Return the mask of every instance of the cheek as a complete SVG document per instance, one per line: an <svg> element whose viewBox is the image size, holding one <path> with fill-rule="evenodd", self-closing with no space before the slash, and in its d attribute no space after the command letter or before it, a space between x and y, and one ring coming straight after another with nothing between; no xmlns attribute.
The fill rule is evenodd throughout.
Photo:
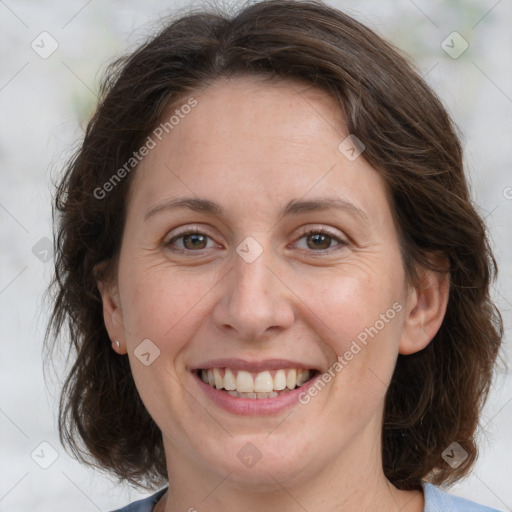
<svg viewBox="0 0 512 512"><path fill-rule="evenodd" d="M126 287L122 290L123 310L123 317L129 344L139 343L144 339L149 338L166 351L178 348L180 340L186 340L198 319L202 299L215 284L215 277L203 273L201 279L189 273L159 266L151 268L146 267L139 270L131 267L125 279ZM177 342L169 346L169 340Z"/></svg>
<svg viewBox="0 0 512 512"><path fill-rule="evenodd" d="M205 274L201 279L162 265L136 267L133 261L124 267L120 266L120 282L125 283L121 293L123 308L123 317L131 369L137 388L144 403L159 425L163 425L167 418L160 414L162 400L170 399L174 403L173 407L181 407L174 402L180 395L177 380L180 358L186 350L189 341L198 327L204 314L203 305L204 296L216 281L212 275L211 281ZM150 353L147 366L141 358L144 353ZM161 389L169 389L169 395L165 399ZM146 339L152 341L148 346ZM144 352L139 348L145 346Z"/></svg>
<svg viewBox="0 0 512 512"><path fill-rule="evenodd" d="M385 326L394 323L397 307L393 308L393 303L402 301L402 289L400 275L385 279L381 276L390 275L385 272L373 272L346 267L342 272L331 271L331 273L306 279L302 284L302 296L311 313L312 320L316 317L318 326L324 325L324 330L329 336L342 341L348 334L352 339L376 323L379 331L383 330L381 315L384 315ZM315 285L310 285L313 280Z"/></svg>
<svg viewBox="0 0 512 512"><path fill-rule="evenodd" d="M357 281L344 281L344 293L330 293L323 297L323 306L318 309L321 320L317 318L310 320L315 323L314 329L321 338L330 355L331 364L321 378L324 382L315 384L316 390L309 388L301 403L311 403L314 411L323 411L327 414L326 425L331 426L336 425L331 434L342 445L347 441L347 437L361 431L362 426L374 421L376 426L380 421L387 391L396 364L402 317L400 313L402 303L393 300L392 294L381 291L377 293L378 288L368 288Z"/></svg>
<svg viewBox="0 0 512 512"><path fill-rule="evenodd" d="M337 274L332 273L328 279L318 278L314 287L306 284L302 295L306 298L303 313L313 331L319 335L328 350L332 362L331 374L344 376L335 380L337 386L345 386L349 389L358 388L372 382L382 391L383 384L389 384L398 353L398 348L403 322L402 276L400 272L393 274L385 272L365 272L353 267L345 272Z"/></svg>

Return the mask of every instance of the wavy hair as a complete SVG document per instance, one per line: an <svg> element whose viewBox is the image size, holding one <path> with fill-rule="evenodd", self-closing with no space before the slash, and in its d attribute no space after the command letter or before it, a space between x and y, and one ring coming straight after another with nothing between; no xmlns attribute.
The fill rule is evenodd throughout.
<svg viewBox="0 0 512 512"><path fill-rule="evenodd" d="M121 246L126 206L134 170L100 199L97 191L128 161L158 124L169 107L221 77L259 76L307 83L328 93L339 104L349 132L365 143L364 157L383 177L388 187L407 275L414 281L414 268L419 264L438 271L448 271L451 285L447 312L438 333L424 351L399 357L386 398L382 433L383 467L386 477L399 489L419 489L423 478L437 484L454 482L468 472L477 456L475 434L481 409L489 389L503 331L500 315L490 298L490 286L497 267L488 242L485 225L471 201L463 169L461 145L451 119L434 93L397 50L368 28L338 10L314 1L270 0L246 6L230 16L207 8L169 21L163 30L136 50L110 66L101 87L99 105L87 127L82 145L68 164L57 190L54 207L56 248L55 275L52 287L53 310L47 333L47 345L53 347L60 332L64 330L74 362L62 390L59 415L60 440L81 460L99 466L138 486L153 488L167 479L162 434L144 406L133 381L127 357L112 352L104 321L95 270L101 262L110 262L111 272ZM442 459L442 452L455 440L468 452L468 458L454 469ZM442 255L450 268L434 268L431 255Z"/></svg>

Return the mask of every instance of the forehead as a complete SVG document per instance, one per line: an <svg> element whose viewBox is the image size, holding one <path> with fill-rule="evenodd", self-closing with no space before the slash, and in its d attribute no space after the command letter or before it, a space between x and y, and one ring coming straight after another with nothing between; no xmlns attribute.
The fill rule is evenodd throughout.
<svg viewBox="0 0 512 512"><path fill-rule="evenodd" d="M364 197L370 187L383 197L386 190L377 172L362 157L350 162L340 151L339 145L348 136L341 110L333 98L323 91L301 83L248 77L229 80L221 79L174 104L164 116L161 126L165 128L153 148L139 166L134 177L133 200L136 208L148 208L165 199L181 196L214 196L216 201L228 205L239 199L248 207L270 210L272 204L288 202L311 193L316 196L326 194L332 197L333 192L343 196L347 190L353 195ZM183 107L194 104L193 108Z"/></svg>

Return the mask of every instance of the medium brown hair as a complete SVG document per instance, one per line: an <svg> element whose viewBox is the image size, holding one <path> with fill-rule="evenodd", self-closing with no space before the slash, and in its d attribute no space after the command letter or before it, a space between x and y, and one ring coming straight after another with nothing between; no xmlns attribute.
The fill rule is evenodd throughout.
<svg viewBox="0 0 512 512"><path fill-rule="evenodd" d="M461 146L451 120L437 97L392 45L341 11L313 1L271 0L244 7L232 16L206 10L186 15L167 24L161 32L130 55L112 64L102 85L100 104L88 125L82 146L68 165L55 199L56 247L53 312L46 337L50 341L67 325L74 361L61 394L59 424L61 440L80 458L135 484L154 487L168 478L161 433L137 393L127 358L113 352L104 322L95 269L102 262L115 261L120 249L132 171L101 199L97 192L133 155L159 123L167 109L220 77L265 76L311 84L334 97L344 115L348 130L365 144L364 158L382 175L388 187L407 274L413 280L416 265L449 272L450 294L445 318L436 336L424 350L408 356L399 355L386 400L382 431L383 467L386 477L399 489L419 489L421 478L437 483L450 483L466 475L476 457L475 433L481 408L487 395L502 336L502 320L488 293L496 269L483 222L471 202L463 170ZM457 469L448 466L441 454L452 442L458 442L469 456ZM435 268L432 255L444 257L450 268Z"/></svg>

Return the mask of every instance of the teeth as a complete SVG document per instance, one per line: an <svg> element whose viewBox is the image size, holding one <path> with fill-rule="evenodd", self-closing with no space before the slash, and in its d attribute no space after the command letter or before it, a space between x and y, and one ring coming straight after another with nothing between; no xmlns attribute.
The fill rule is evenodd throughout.
<svg viewBox="0 0 512 512"><path fill-rule="evenodd" d="M215 383L214 373L213 369L209 369L208 372L208 381L210 386L213 387L214 387Z"/></svg>
<svg viewBox="0 0 512 512"><path fill-rule="evenodd" d="M264 399L269 398L273 398L279 395L279 393L274 391L267 393L240 393L236 391L228 391L227 393L230 395L234 397L241 398Z"/></svg>
<svg viewBox="0 0 512 512"><path fill-rule="evenodd" d="M298 370L297 373L297 386L301 386L308 380L309 376L309 371L305 370Z"/></svg>
<svg viewBox="0 0 512 512"><path fill-rule="evenodd" d="M234 391L236 388L235 378L231 370L226 368L223 382L223 386L225 390L230 391Z"/></svg>
<svg viewBox="0 0 512 512"><path fill-rule="evenodd" d="M200 376L203 381L213 387L219 389L223 389L233 396L248 398L272 398L283 392L287 392L303 385L311 376L311 370L295 369L280 369L274 372L274 378L269 370L260 372L254 376L249 372L241 370L237 372L229 369L214 368L200 371Z"/></svg>
<svg viewBox="0 0 512 512"><path fill-rule="evenodd" d="M287 380L286 374L284 370L281 369L276 372L274 379L274 389L277 390L282 390L286 388Z"/></svg>
<svg viewBox="0 0 512 512"><path fill-rule="evenodd" d="M267 393L272 392L274 388L274 384L273 379L269 371L265 371L258 374L254 380L254 391L260 393Z"/></svg>
<svg viewBox="0 0 512 512"><path fill-rule="evenodd" d="M292 369L288 371L288 372L286 380L286 387L289 389L294 389L296 386L296 374L297 374L295 369Z"/></svg>
<svg viewBox="0 0 512 512"><path fill-rule="evenodd" d="M214 368L213 373L214 371L214 377L215 387L218 389L222 389L223 385L223 379L221 376L220 371L218 368Z"/></svg>
<svg viewBox="0 0 512 512"><path fill-rule="evenodd" d="M270 391L272 392L261 392L257 393L257 398L259 399L272 398L279 395L278 394L278 393L274 391Z"/></svg>
<svg viewBox="0 0 512 512"><path fill-rule="evenodd" d="M254 381L250 373L245 371L239 371L236 378L236 391L241 392L252 393L254 390Z"/></svg>

